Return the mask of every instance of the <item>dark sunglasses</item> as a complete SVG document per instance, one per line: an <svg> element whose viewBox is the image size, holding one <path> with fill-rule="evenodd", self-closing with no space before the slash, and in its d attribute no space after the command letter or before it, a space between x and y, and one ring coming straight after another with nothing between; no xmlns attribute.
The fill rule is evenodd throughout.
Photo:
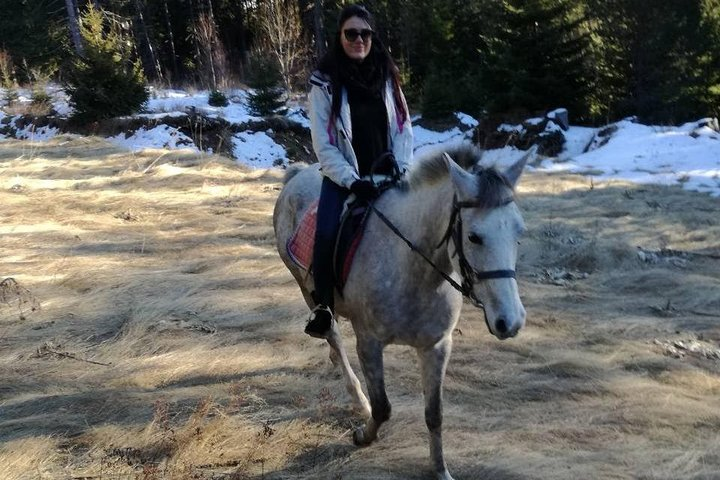
<svg viewBox="0 0 720 480"><path fill-rule="evenodd" d="M364 44L371 38L373 34L373 30L369 29L364 29L360 30L356 29L345 29L343 32L345 37L347 41L352 42L356 41L360 36Z"/></svg>

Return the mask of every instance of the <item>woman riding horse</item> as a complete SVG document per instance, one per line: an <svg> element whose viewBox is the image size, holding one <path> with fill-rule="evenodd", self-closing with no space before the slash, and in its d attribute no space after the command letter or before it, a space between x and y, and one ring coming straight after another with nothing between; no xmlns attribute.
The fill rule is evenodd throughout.
<svg viewBox="0 0 720 480"><path fill-rule="evenodd" d="M314 306L304 332L314 337L326 338L334 320L334 296L333 259L334 243L338 230L342 208L350 193L365 202L373 201L379 194L373 182L368 179L373 161L384 156L395 161L401 173L405 171L412 157L412 132L407 105L400 87L398 68L375 33L373 17L363 6L351 5L344 8L339 15L338 30L333 48L321 60L310 80L311 88L309 96L311 128L313 147L321 167L323 178L317 216L317 224L313 254ZM385 162L373 173L392 174L393 162Z"/></svg>

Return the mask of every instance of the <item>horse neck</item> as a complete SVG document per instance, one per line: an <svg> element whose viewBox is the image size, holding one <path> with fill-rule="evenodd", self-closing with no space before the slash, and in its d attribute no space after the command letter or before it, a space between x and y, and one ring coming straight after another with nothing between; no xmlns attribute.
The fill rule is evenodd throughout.
<svg viewBox="0 0 720 480"><path fill-rule="evenodd" d="M402 215L402 220L416 228L412 229L419 232L416 238L417 245L424 247L426 251L432 251L440 243L447 229L452 211L454 190L449 177L444 181L422 187L411 192L410 197L404 204Z"/></svg>

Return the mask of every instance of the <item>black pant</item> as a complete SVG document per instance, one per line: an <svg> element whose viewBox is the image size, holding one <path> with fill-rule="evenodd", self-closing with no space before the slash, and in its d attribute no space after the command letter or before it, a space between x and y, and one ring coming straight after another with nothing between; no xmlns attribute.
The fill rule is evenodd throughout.
<svg viewBox="0 0 720 480"><path fill-rule="evenodd" d="M350 193L349 190L336 184L325 176L323 179L317 215L317 222L313 255L313 273L315 288L314 298L316 302L327 306L334 312L334 287L333 262L335 243L340 223L343 206Z"/></svg>

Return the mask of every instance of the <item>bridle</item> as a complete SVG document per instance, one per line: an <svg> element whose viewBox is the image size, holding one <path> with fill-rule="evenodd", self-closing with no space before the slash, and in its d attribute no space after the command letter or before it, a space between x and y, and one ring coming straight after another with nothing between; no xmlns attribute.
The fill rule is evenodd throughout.
<svg viewBox="0 0 720 480"><path fill-rule="evenodd" d="M447 229L436 249L441 247L445 243L452 240L455 250L453 255L457 255L459 260L462 283L460 284L443 271L425 254L403 235L391 221L374 206L374 202L368 202L369 207L388 228L407 244L412 251L418 254L453 287L472 302L474 306L484 309L483 302L474 294L474 286L476 282L492 279L511 278L516 278L516 270L504 269L500 270L478 271L469 263L463 249L462 236L463 227L461 213L462 208L477 208L481 207L480 201L459 201L454 196L453 201L453 208ZM503 206L513 202L515 198L511 198L497 206Z"/></svg>
<svg viewBox="0 0 720 480"><path fill-rule="evenodd" d="M474 294L474 285L476 281L505 278L516 278L516 274L515 270L506 269L478 271L469 263L465 254L462 241L463 231L463 226L461 212L462 208L480 208L482 205L477 201L458 201L456 196L453 197L453 208L448 226L445 234L436 248L452 240L455 250L454 255L458 255L462 284L459 290L463 295L470 299L474 306L484 308L482 301ZM496 206L503 206L513 202L515 198L511 198ZM438 268L433 265L436 270Z"/></svg>
<svg viewBox="0 0 720 480"><path fill-rule="evenodd" d="M381 212L374 205L374 201L367 202L369 207L388 228L407 244L410 249L416 253L449 283L454 288L471 301L474 306L485 310L482 301L474 294L474 284L478 282L492 279L511 278L516 278L515 270L506 269L483 271L477 271L468 261L463 248L462 236L463 228L461 210L465 208L488 208L479 199L474 201L458 201L457 196L453 195L453 207L448 226L441 240L435 249L452 240L455 251L453 256L457 255L459 263L462 282L460 284L442 270L424 253L419 249ZM376 186L380 192L396 187L400 181L402 176L392 152L386 152L378 157L371 166L370 177L372 181L376 167L388 161L393 173L388 180ZM512 196L495 206L503 206L516 201ZM508 187L513 188L507 183Z"/></svg>

